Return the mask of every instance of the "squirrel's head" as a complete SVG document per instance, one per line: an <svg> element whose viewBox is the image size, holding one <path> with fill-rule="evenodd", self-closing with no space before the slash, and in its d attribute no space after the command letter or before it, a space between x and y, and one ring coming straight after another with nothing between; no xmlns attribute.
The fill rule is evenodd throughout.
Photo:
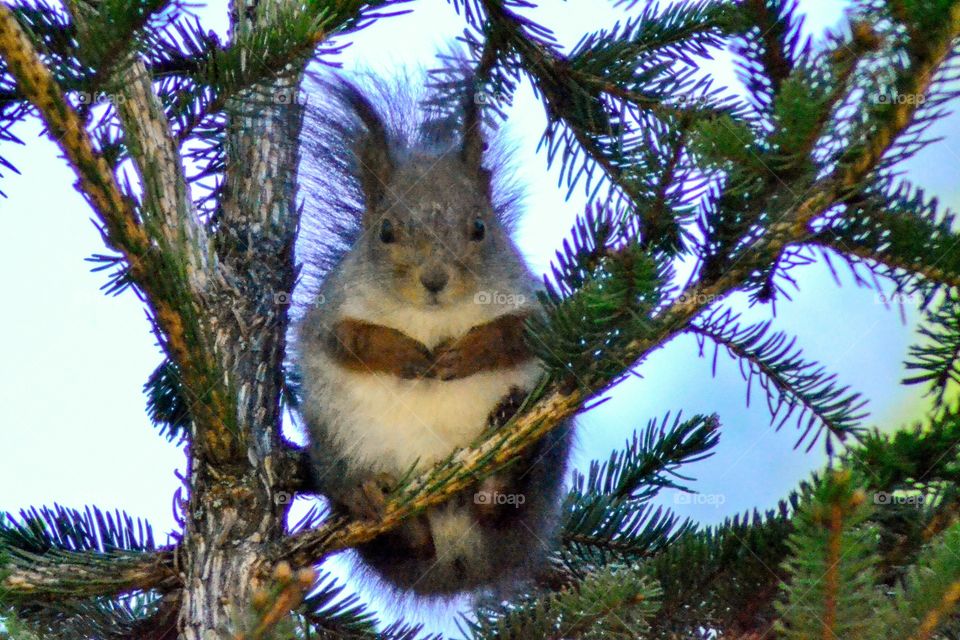
<svg viewBox="0 0 960 640"><path fill-rule="evenodd" d="M382 193L376 205L366 210L361 244L380 281L395 295L412 304L428 306L456 303L468 297L472 300L482 283L481 275L488 275L489 266L507 239L505 231L498 221L481 177L469 173L460 158L428 157L408 160L382 183Z"/></svg>
<svg viewBox="0 0 960 640"><path fill-rule="evenodd" d="M367 131L354 148L365 203L361 234L355 249L364 253L371 278L384 289L384 295L396 296L406 303L426 307L440 307L474 298L497 264L511 242L492 205L490 172L481 166L484 144L475 113L466 113L464 131L458 144L440 152L415 149L397 153L389 143L383 124L366 104L357 108Z"/></svg>

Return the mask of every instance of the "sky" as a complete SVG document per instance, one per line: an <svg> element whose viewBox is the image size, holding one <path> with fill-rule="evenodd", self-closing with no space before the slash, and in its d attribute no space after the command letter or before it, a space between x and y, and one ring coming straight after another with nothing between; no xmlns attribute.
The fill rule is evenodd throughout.
<svg viewBox="0 0 960 640"><path fill-rule="evenodd" d="M73 188L74 177L33 122L14 131L28 143L22 147L5 146L4 153L23 174L4 172L0 187L8 196L0 201L0 299L7 312L0 314L0 452L0 510L14 511L33 505L97 506L149 519L160 542L175 526L171 509L172 496L180 484L174 472L184 470L183 452L159 436L147 421L142 385L161 359L139 300L130 293L108 298L99 289L107 279L84 259L103 250L88 207ZM809 453L792 447L799 435L791 422L774 432L760 391L755 388L749 408L737 365L721 357L715 379L711 374L711 358L699 358L695 340L680 337L652 355L633 376L610 393L609 401L580 418L574 466L584 470L591 459L604 459L649 420L671 413L718 413L723 429L714 457L683 469L695 478L690 487L711 498L679 502L676 494L664 494L660 500L681 515L708 525L753 508L769 509L826 460L821 445ZM916 314L886 308L876 292L856 288L848 276L838 287L823 263L796 269L799 291L777 305L775 327L796 336L808 359L816 360L870 400L867 424L891 430L923 414L922 389L902 386L904 356L914 337ZM517 170L527 192L517 240L534 269L543 273L585 202L579 192L568 198L536 146L546 121L528 86L520 88L506 125L517 144ZM385 19L349 39L354 43L337 58L347 70L367 67L389 75L401 65L430 66L434 55L462 32L464 22L444 0L419 0L408 15ZM945 137L905 165L907 177L955 209L959 208L960 119L953 115L937 125L933 133ZM553 29L560 43L571 48L585 32L609 26L626 16L611 1L543 1L532 16ZM807 32L816 36L841 22L847 1L801 0ZM719 86L738 87L730 61L721 56L704 68ZM224 33L226 0L197 9L206 26ZM766 319L769 307L747 309L740 298L731 301L751 319ZM345 577L348 571L341 562L335 572Z"/></svg>

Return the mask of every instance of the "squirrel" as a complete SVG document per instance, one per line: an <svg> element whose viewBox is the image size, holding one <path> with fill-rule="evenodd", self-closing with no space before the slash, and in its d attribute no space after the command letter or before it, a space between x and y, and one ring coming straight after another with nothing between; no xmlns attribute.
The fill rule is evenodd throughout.
<svg viewBox="0 0 960 640"><path fill-rule="evenodd" d="M306 111L303 161L319 184L312 206L320 220L307 220L301 227L313 227L316 241L306 243L304 263L326 273L297 329L296 349L303 394L301 406L319 491L329 499L334 515L373 520L381 518L388 494L407 472L424 470L492 429L500 428L516 411L543 373L525 338L525 320L535 312L537 282L508 233L518 200L505 172L502 148L487 142L477 102L465 87L461 107L443 111L427 108L410 89L381 82L366 91L341 78L321 80L321 107ZM505 469L356 549L363 564L389 586L422 596L440 597L483 590L499 594L530 578L541 568L554 540L572 434L570 423L550 432Z"/></svg>

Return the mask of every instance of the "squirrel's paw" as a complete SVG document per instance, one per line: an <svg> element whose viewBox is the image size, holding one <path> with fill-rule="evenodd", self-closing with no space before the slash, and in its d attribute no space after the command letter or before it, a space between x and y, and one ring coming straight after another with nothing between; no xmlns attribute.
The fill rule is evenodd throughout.
<svg viewBox="0 0 960 640"><path fill-rule="evenodd" d="M433 371L434 376L443 380L448 380L468 377L477 373L514 367L530 360L532 356L524 341L524 315L508 314L487 323L475 326L454 342L435 349L435 365Z"/></svg>
<svg viewBox="0 0 960 640"><path fill-rule="evenodd" d="M345 504L353 519L372 521L379 521L385 515L387 496L396 485L395 477L387 473L379 473L358 484ZM431 529L425 513L405 520L399 527L383 535L396 540L397 544L406 548L416 556L426 558L432 557L435 552Z"/></svg>
<svg viewBox="0 0 960 640"><path fill-rule="evenodd" d="M386 498L396 481L387 473L379 473L363 481L352 490L345 504L352 518L357 520L378 521L385 515Z"/></svg>
<svg viewBox="0 0 960 640"><path fill-rule="evenodd" d="M455 345L438 350L433 366L430 371L431 376L443 380L450 380L465 377L470 375L475 372L471 370L470 363L464 352Z"/></svg>
<svg viewBox="0 0 960 640"><path fill-rule="evenodd" d="M424 345L401 332L391 328L351 319L347 319L336 323L329 333L327 340L327 352L342 366L366 373L386 373L405 378L415 378L427 375L432 365L432 355Z"/></svg>
<svg viewBox="0 0 960 640"><path fill-rule="evenodd" d="M506 396L504 396L488 417L488 429L493 430L498 429L507 423L517 412L523 404L528 394L527 391L517 386L511 386Z"/></svg>
<svg viewBox="0 0 960 640"><path fill-rule="evenodd" d="M427 376L433 365L431 353L423 344L402 334L385 336L380 342L377 355L373 358L377 365L376 369L390 373L406 379L417 378Z"/></svg>

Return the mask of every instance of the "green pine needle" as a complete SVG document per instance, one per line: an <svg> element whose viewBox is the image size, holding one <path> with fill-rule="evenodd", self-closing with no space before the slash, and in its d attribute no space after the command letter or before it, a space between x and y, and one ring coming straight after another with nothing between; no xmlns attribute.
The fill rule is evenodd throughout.
<svg viewBox="0 0 960 640"><path fill-rule="evenodd" d="M779 332L769 334L770 322L743 327L738 323L739 316L729 310L715 311L693 323L688 330L696 336L700 344L702 357L706 339L714 343L713 370L715 376L718 355L721 348L740 365L741 374L747 383L747 401L749 405L753 382L757 382L765 395L771 418L778 429L794 415L798 428L803 430L797 443L798 447L809 437L808 451L814 445L823 430L827 432L826 447L829 454L833 451L834 438L843 442L849 435L858 436L861 429L859 423L866 416L862 410L866 403L858 393L851 393L848 387L841 387L835 381L835 376L827 374L824 368L801 357L801 351L795 348L795 340Z"/></svg>

